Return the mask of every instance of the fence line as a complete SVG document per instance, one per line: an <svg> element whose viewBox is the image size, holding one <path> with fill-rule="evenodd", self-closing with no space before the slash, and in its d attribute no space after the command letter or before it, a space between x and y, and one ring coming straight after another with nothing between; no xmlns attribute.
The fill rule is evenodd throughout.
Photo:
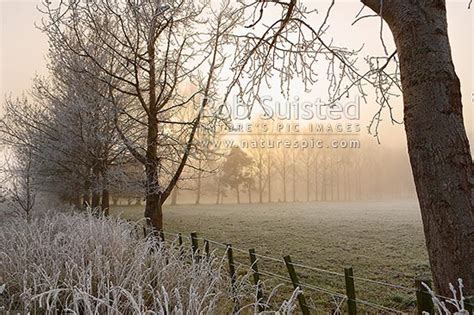
<svg viewBox="0 0 474 315"><path fill-rule="evenodd" d="M291 262L292 265L296 267L300 267L301 268L310 270L328 274L335 275L339 276L344 277L344 275L345 274L332 271L319 268L315 267L307 266L300 263L297 263Z"/></svg>
<svg viewBox="0 0 474 315"><path fill-rule="evenodd" d="M352 276L353 279L380 285L385 286L392 288L400 289L412 292L416 292L417 290L413 288L410 288L395 284L385 282L377 280L370 279L357 276ZM290 262L294 266L313 271L329 274L337 276L344 277L344 274L342 273L306 265L296 262ZM284 260L279 258L264 255L256 253L255 252L255 256L265 259L284 264ZM227 244L208 239L197 237L198 240L207 241L212 244L225 248L227 247ZM233 250L246 254L249 253L245 250L241 249L237 247L233 247ZM177 236L181 233L176 233L162 232L165 234ZM446 297L442 296L437 296L445 299L451 299ZM190 240L192 238L186 236L182 236Z"/></svg>
<svg viewBox="0 0 474 315"><path fill-rule="evenodd" d="M382 281L365 278L352 275L352 267L350 274L341 273L316 267L310 266L300 263L291 261L288 256L284 259L255 253L254 249L250 255L265 260L277 262L283 266L286 264L291 277L285 276L268 271L254 270L253 265L257 263L260 259L255 260L250 266L235 260L231 252L229 256L229 251L234 251L249 255L249 251L207 238L198 237L194 231L190 237L178 232L168 232L163 231L162 234L179 237L180 242L179 246L183 246L182 241L182 236L192 242L191 246L195 254L199 251L199 246L197 242L199 240L203 241L205 246L206 255L209 256L209 244L213 244L226 250L229 266L231 273L232 286L235 285L235 266L244 268L253 273L282 281L288 284L293 284L295 288L305 289L330 295L334 301L338 310L346 299L349 309L349 314L356 314L355 305L357 303L380 310L400 314L406 314L405 312L364 300L356 298L353 289L349 294L351 298L346 295L310 284L301 282L297 280L295 271L293 267L297 267L303 269L332 275L346 278L346 291L348 287L348 280L353 283L353 281L357 280L392 288L405 290L411 293L417 293L417 302L422 303L427 302L431 302L431 297L422 294L419 302L418 299L419 288L410 288L403 286ZM314 306L308 305L304 299L303 293L300 293L301 299L299 298L301 308L304 314L308 314L308 308L315 309ZM441 298L448 300L453 299L447 297L436 295ZM342 298L337 304L335 298Z"/></svg>
<svg viewBox="0 0 474 315"><path fill-rule="evenodd" d="M355 280L359 280L392 288L401 289L413 292L416 292L416 289L377 280L375 280L357 276L351 276ZM318 272L344 277L345 275L342 273L316 267L310 266L297 262L291 262L291 265L305 269ZM281 258L273 257L255 253L255 256L265 259L280 263L284 266L284 260ZM197 237L198 240L207 241L212 244L217 245L223 248L227 248L227 244L222 243L208 238ZM233 246L233 250L246 254L248 254L248 251L237 247ZM450 299L450 298L439 296L440 298ZM177 234L167 233L166 234L175 235ZM187 239L191 239L188 236Z"/></svg>
<svg viewBox="0 0 474 315"><path fill-rule="evenodd" d="M281 264L285 264L284 263L283 259L280 259L276 258L263 255L255 253L256 257L258 257L269 260L281 263Z"/></svg>
<svg viewBox="0 0 474 315"><path fill-rule="evenodd" d="M405 290L413 293L417 291L416 289L412 288L405 287L400 285L388 283L382 281L374 280L356 276L351 276L354 280L358 280L371 283L389 287L399 289Z"/></svg>
<svg viewBox="0 0 474 315"><path fill-rule="evenodd" d="M262 275L264 275L270 277L276 278L290 284L292 284L291 280L288 278L284 276L267 271L259 271L258 273Z"/></svg>

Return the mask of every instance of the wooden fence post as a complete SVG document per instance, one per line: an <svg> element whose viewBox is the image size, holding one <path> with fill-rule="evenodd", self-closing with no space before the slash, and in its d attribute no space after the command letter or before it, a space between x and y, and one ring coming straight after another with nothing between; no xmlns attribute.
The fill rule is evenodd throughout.
<svg viewBox="0 0 474 315"><path fill-rule="evenodd" d="M231 280L232 289L234 289L234 288L236 281L235 265L234 264L233 253L232 246L231 244L227 244L227 255L229 267L229 272Z"/></svg>
<svg viewBox="0 0 474 315"><path fill-rule="evenodd" d="M178 233L178 239L179 253L181 257L184 253L183 242L182 234L180 233Z"/></svg>
<svg viewBox="0 0 474 315"><path fill-rule="evenodd" d="M355 287L353 273L353 269L354 268L350 267L348 268L344 268L345 279L346 293L348 300L347 299L348 310L348 314L351 315L356 315L357 313L356 300Z"/></svg>
<svg viewBox="0 0 474 315"><path fill-rule="evenodd" d="M417 290L416 292L417 310L417 314L422 315L424 311L430 314L434 314L434 307L431 295L428 291L427 288L421 283L425 283L429 287L431 287L431 281L417 279L416 281L415 279L415 286Z"/></svg>
<svg viewBox="0 0 474 315"><path fill-rule="evenodd" d="M258 271L257 260L255 252L255 249L249 249L249 252L251 267L253 271L253 275L254 283L257 288L257 292L258 308L260 312L264 312L265 311L265 307L261 302L263 299L263 289L261 285Z"/></svg>
<svg viewBox="0 0 474 315"><path fill-rule="evenodd" d="M181 247L183 244L182 234L180 233L178 233L178 245Z"/></svg>
<svg viewBox="0 0 474 315"><path fill-rule="evenodd" d="M234 263L232 246L231 244L227 244L226 248L228 261L229 267L229 272L232 292L235 294L235 287L237 278L236 277L235 265ZM233 312L231 313L235 313L238 309L239 307L238 305L238 301L237 297L234 297L234 305Z"/></svg>
<svg viewBox="0 0 474 315"><path fill-rule="evenodd" d="M210 249L209 242L206 238L204 241L204 251L207 259L209 260L210 258Z"/></svg>
<svg viewBox="0 0 474 315"><path fill-rule="evenodd" d="M191 244L193 255L196 255L198 250L198 245L197 234L196 232L192 232L191 235Z"/></svg>
<svg viewBox="0 0 474 315"><path fill-rule="evenodd" d="M290 277L294 287L294 289L298 289L302 290L301 286L300 286L296 272L292 263L291 260L290 256L284 256L284 261L288 270ZM309 315L309 309L306 303L305 297L304 296L302 292L298 295L298 299L300 306L303 315Z"/></svg>

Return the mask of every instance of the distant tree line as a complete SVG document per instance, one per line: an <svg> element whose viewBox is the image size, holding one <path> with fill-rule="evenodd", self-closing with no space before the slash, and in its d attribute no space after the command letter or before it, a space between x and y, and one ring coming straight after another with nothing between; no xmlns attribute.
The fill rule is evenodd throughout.
<svg viewBox="0 0 474 315"><path fill-rule="evenodd" d="M416 198L413 180L410 176L410 171L406 162L407 158L401 149L382 149L373 139L361 137L361 148L350 149L290 148L241 148L237 146L221 151L221 157L212 162L214 172L199 172L195 177L184 180L174 192L175 199L171 204L232 203L304 202L333 202L379 200L407 200Z"/></svg>

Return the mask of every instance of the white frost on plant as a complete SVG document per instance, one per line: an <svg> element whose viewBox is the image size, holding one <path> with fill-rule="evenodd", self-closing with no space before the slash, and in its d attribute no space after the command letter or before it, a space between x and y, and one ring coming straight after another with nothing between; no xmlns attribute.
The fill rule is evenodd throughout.
<svg viewBox="0 0 474 315"><path fill-rule="evenodd" d="M213 254L210 259L193 260L191 250L184 247L182 251L173 244L159 246L152 237L143 238L137 225L117 218L99 217L90 213L77 213L69 214L54 212L47 214L36 215L28 221L18 216L8 218L0 222L0 282L0 304L4 305L2 310L24 313L47 313L61 311L73 313L98 314L214 314L226 313L233 308L233 300L238 300L242 310L252 308L257 302L254 286L247 280L249 273L239 277L236 287L232 291L225 258ZM289 313L295 310L296 293L282 305L275 305L277 311Z"/></svg>
<svg viewBox="0 0 474 315"><path fill-rule="evenodd" d="M437 313L443 315L469 315L469 313L465 307L465 298L463 292L463 284L462 279L458 279L459 296L454 284L453 286L450 282L449 287L452 294L452 298L447 298L443 301L440 296L436 295L426 283L422 283L427 290L430 294ZM450 312L450 308L454 308L454 313ZM422 313L429 315L426 311ZM450 305L452 307L447 307Z"/></svg>

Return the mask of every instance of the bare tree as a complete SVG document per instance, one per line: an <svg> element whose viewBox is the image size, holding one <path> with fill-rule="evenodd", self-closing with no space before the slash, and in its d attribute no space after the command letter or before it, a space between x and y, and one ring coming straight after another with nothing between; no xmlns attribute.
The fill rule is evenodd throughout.
<svg viewBox="0 0 474 315"><path fill-rule="evenodd" d="M36 161L34 165L37 176L41 178L41 191L55 194L62 200L79 206L81 195L84 205L102 209L107 214L109 206L109 189L120 177L120 167L112 167L121 165L126 149L120 142L113 120L115 112L108 101L102 97L102 92L107 91L106 87L100 80L85 73L83 69L90 71L91 64L75 55L54 46L50 50L48 67L49 75L44 78L36 77L30 95L34 102L28 102L27 98L14 100L7 99L5 103L5 114L2 119L0 131L4 136L4 141L15 147L27 147L32 159Z"/></svg>
<svg viewBox="0 0 474 315"><path fill-rule="evenodd" d="M235 190L237 202L239 204L241 203L240 194L242 186L246 188L249 195L249 204L251 201L251 191L254 181L254 162L251 156L244 151L239 147L233 147L229 153L222 167L222 175L221 182L231 189Z"/></svg>
<svg viewBox="0 0 474 315"><path fill-rule="evenodd" d="M1 181L3 184L2 194L5 199L10 202L15 209L23 212L28 219L34 207L38 190L38 183L36 171L38 169L34 166L35 160L30 146L16 146L10 148L11 155L7 156L3 166L0 170L0 175L3 177Z"/></svg>
<svg viewBox="0 0 474 315"><path fill-rule="evenodd" d="M190 0L168 1L165 5L161 1L145 0L136 2L113 0L101 0L92 2L73 1L55 6L49 1L44 2L43 11L48 18L44 25L44 29L53 45L61 46L93 62L100 71L104 82L108 84L109 92L107 96L117 109L115 123L123 141L131 153L145 168L146 185L145 194L146 201L145 216L155 230L161 230L163 226L162 206L171 193L184 169L192 152L195 135L198 127L217 117L211 113L216 105L211 100L216 98L217 75L226 58L222 50L227 42L226 35L239 23L240 15L234 13L228 1L215 11L208 2L196 3ZM188 112L191 107L194 113L192 121L183 121L172 119L184 110ZM190 81L196 88L189 98L181 87ZM106 63L101 57L106 54ZM124 129L131 124L133 128Z"/></svg>
<svg viewBox="0 0 474 315"><path fill-rule="evenodd" d="M34 206L36 197L38 190L45 184L38 181L41 175L40 170L42 166L42 161L38 157L44 149L39 139L43 134L43 127L37 123L43 121L40 117L44 118L43 113L40 107L30 103L26 96L14 100L10 98L5 100L4 112L0 120L0 134L1 144L5 146L6 150L10 155L5 155L6 160L2 170L3 181L5 184L4 190L17 207L29 215Z"/></svg>

